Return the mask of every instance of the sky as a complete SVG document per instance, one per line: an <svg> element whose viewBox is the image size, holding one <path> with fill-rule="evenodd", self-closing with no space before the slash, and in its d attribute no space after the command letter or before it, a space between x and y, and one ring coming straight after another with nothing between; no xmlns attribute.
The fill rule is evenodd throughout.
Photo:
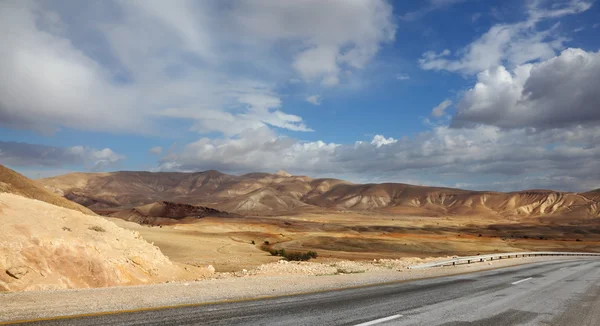
<svg viewBox="0 0 600 326"><path fill-rule="evenodd" d="M420 1L348 0L144 1L2 0L0 10L0 163L35 179L77 171L88 172L128 170L165 171L201 171L213 169L232 174L284 170L297 175L340 178L361 183L393 182L483 190L512 191L537 188L580 192L600 187L600 4L592 0L426 0Z"/></svg>

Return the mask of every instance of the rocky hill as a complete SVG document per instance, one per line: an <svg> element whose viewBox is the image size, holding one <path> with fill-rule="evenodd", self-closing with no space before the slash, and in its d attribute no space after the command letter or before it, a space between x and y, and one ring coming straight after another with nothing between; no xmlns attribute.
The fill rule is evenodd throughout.
<svg viewBox="0 0 600 326"><path fill-rule="evenodd" d="M163 223L168 224L171 220L196 219L208 216L217 217L229 217L234 215L211 208L202 206L197 206L186 204L182 204L165 201L161 201L129 209L122 210L108 214L109 216L116 217L140 224L145 224L158 225Z"/></svg>
<svg viewBox="0 0 600 326"><path fill-rule="evenodd" d="M95 215L91 210L78 204L64 198L44 188L43 185L24 176L0 164L0 193L10 193L46 202L50 204L76 210L89 215Z"/></svg>
<svg viewBox="0 0 600 326"><path fill-rule="evenodd" d="M173 263L155 246L143 240L138 232L123 229L102 217L96 215L86 208L47 191L38 183L0 165L0 291L11 291L78 288L150 283L192 277L196 277Z"/></svg>
<svg viewBox="0 0 600 326"><path fill-rule="evenodd" d="M300 209L321 208L340 210L375 210L389 213L433 216L440 215L459 215L542 216L554 215L575 216L582 218L600 217L600 194L598 190L582 193L559 192L550 190L532 190L507 193L463 190L450 188L428 187L396 183L372 184L357 184L335 179L315 179L304 176L292 176L281 170L277 174L253 173L238 176L225 174L213 170L204 172L188 173L117 172L96 174L90 173L77 173L39 180L43 184L69 199L93 209L116 207L129 208L159 201L167 201L212 207L226 211L247 214L258 214L295 211Z"/></svg>

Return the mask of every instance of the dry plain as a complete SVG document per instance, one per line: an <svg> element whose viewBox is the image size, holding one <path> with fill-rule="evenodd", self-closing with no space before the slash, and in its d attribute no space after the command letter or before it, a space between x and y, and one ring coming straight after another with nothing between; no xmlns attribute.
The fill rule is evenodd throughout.
<svg viewBox="0 0 600 326"><path fill-rule="evenodd" d="M406 216L368 212L343 212L321 211L278 216L207 217L200 219L188 219L177 224L142 225L115 218L109 218L118 225L139 232L144 239L159 247L164 254L175 262L197 266L213 265L219 272L231 272L255 268L260 265L280 260L264 251L265 247L290 251L316 251L320 256L315 262L337 260L359 260L441 257L459 255L473 255L498 252L533 251L600 251L600 229L594 221L582 221L567 225L540 221L536 219L525 221L518 219L511 221L503 217L495 219L488 217L478 219L471 216L434 217Z"/></svg>

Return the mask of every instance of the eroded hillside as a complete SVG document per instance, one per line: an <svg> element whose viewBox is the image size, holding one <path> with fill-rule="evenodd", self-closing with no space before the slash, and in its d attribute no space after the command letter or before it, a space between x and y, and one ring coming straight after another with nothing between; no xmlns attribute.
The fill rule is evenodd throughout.
<svg viewBox="0 0 600 326"><path fill-rule="evenodd" d="M195 205L202 205L226 211L247 214L290 212L300 209L321 208L340 210L376 210L389 213L425 215L483 215L518 216L522 217L559 215L586 218L600 217L599 196L596 190L582 194L544 190L532 190L507 193L474 191L446 188L417 186L396 183L374 184L357 184L335 179L314 179L304 176L292 176L284 172L274 174L254 173L238 176L224 174L217 171L192 173L119 172L94 174L76 173L40 180L43 184L69 199L93 209L112 208L129 208L164 200Z"/></svg>
<svg viewBox="0 0 600 326"><path fill-rule="evenodd" d="M124 229L83 207L46 190L36 182L0 165L0 291L11 291L97 287L158 282L189 277L198 277L204 270L196 269L197 275L192 275L173 263L155 246L143 240L138 232Z"/></svg>

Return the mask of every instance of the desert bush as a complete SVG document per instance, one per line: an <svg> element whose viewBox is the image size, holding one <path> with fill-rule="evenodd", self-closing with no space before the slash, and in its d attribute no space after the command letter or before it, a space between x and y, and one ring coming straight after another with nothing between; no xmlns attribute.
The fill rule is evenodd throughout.
<svg viewBox="0 0 600 326"><path fill-rule="evenodd" d="M255 241L253 240L252 239L251 244L255 245Z"/></svg>
<svg viewBox="0 0 600 326"><path fill-rule="evenodd" d="M264 245L261 248L261 250L269 252L273 256L277 256L282 257L289 261L307 261L318 257L317 253L313 251L309 251L304 253L300 252L288 252L284 249L272 249Z"/></svg>
<svg viewBox="0 0 600 326"><path fill-rule="evenodd" d="M87 229L92 230L98 232L106 232L106 231L103 227L99 226L92 226Z"/></svg>
<svg viewBox="0 0 600 326"><path fill-rule="evenodd" d="M269 241L264 241L263 244L268 246L270 244Z"/></svg>
<svg viewBox="0 0 600 326"><path fill-rule="evenodd" d="M64 226L62 229L62 230L71 232L72 230L68 227Z"/></svg>

